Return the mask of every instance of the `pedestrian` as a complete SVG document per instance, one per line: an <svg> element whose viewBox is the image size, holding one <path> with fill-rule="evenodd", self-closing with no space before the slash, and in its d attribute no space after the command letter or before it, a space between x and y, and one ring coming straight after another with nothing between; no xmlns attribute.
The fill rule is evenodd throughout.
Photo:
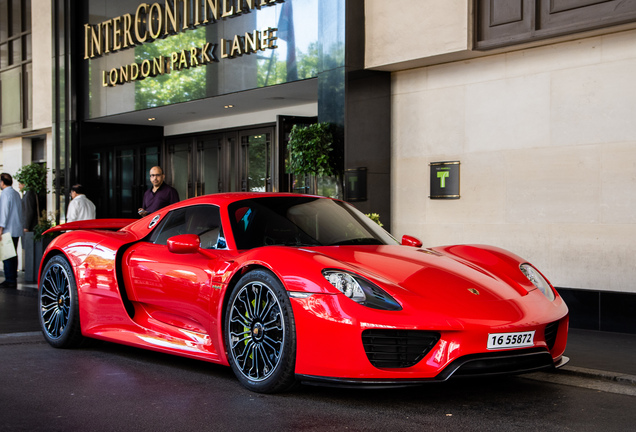
<svg viewBox="0 0 636 432"><path fill-rule="evenodd" d="M68 207L66 218L66 222L70 222L93 219L96 219L96 207L85 195L83 186L81 184L77 184L71 187L71 202Z"/></svg>
<svg viewBox="0 0 636 432"><path fill-rule="evenodd" d="M152 184L152 188L148 189L144 195L142 207L138 209L138 213L143 217L171 204L173 204L179 201L178 191L164 182L165 176L161 167L155 166L150 169L150 180Z"/></svg>
<svg viewBox="0 0 636 432"><path fill-rule="evenodd" d="M0 188L2 191L0 194L0 236L4 233L10 233L14 246L17 251L17 244L23 232L22 223L22 207L20 195L12 186L13 182L12 175L3 172L0 176ZM17 278L18 260L17 255L3 261L5 281L0 283L0 287L5 288L17 288Z"/></svg>
<svg viewBox="0 0 636 432"><path fill-rule="evenodd" d="M34 192L29 190L25 191L24 190L25 185L19 181L19 190L23 193L22 198L22 202L23 232L29 232L33 231L38 222L37 205L37 197Z"/></svg>

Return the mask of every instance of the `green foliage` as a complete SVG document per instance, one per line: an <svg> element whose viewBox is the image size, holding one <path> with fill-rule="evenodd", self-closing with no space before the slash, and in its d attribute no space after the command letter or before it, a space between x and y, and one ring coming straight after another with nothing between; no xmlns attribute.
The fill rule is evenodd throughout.
<svg viewBox="0 0 636 432"><path fill-rule="evenodd" d="M299 175L331 176L340 174L334 150L334 139L328 123L317 123L309 125L294 125L291 130L289 142L290 160L289 166L292 173Z"/></svg>
<svg viewBox="0 0 636 432"><path fill-rule="evenodd" d="M39 215L37 224L34 228L34 241L39 241L42 237L43 232L55 225L54 219L48 218L45 209L40 214L39 195L49 193L46 183L48 169L45 164L32 163L23 167L15 174L14 178L20 183L24 184L24 190L33 192L36 196L36 208Z"/></svg>
<svg viewBox="0 0 636 432"><path fill-rule="evenodd" d="M46 185L46 180L48 169L45 164L33 163L20 168L14 177L18 182L24 184L24 190L33 192L37 195L48 192Z"/></svg>
<svg viewBox="0 0 636 432"><path fill-rule="evenodd" d="M47 230L55 225L55 218L52 212L47 215L46 210L43 210L38 218L38 224L33 228L34 235L33 240L37 242L44 237L43 233Z"/></svg>
<svg viewBox="0 0 636 432"><path fill-rule="evenodd" d="M187 68L136 82L135 101L136 109L142 109L161 106L203 98L206 96L206 66L199 67ZM161 56L169 57L172 52L180 52L184 49L188 49L192 47L199 47L205 44L206 38L205 27L185 32L162 39L157 40L152 43L142 44L135 48L135 61L140 64L145 60L152 60Z"/></svg>
<svg viewBox="0 0 636 432"><path fill-rule="evenodd" d="M188 67L148 79L135 81L135 105L137 110L168 105L213 96L220 91L217 75L221 66L217 63L196 67ZM235 58L234 62L243 62L245 66L241 73L242 79L251 82L255 77L257 88L288 82L286 59L281 59L275 50L268 50L269 55L255 54L245 55L243 60ZM152 60L161 56L168 57L174 52L180 53L184 49L204 46L208 38L205 27L201 27L149 43L140 45L135 48L135 62L140 64L145 60ZM308 53L296 51L297 80L317 77L318 72L319 58L319 44L313 43L308 46Z"/></svg>
<svg viewBox="0 0 636 432"><path fill-rule="evenodd" d="M269 57L258 57L257 80L258 87L263 87L271 85L282 84L288 82L287 71L287 63L286 59L280 60L277 52L273 50ZM317 43L311 43L308 47L308 52L304 53L300 51L296 51L296 58L297 76L299 80L307 79L316 77L318 73L319 59L319 47Z"/></svg>
<svg viewBox="0 0 636 432"><path fill-rule="evenodd" d="M366 214L366 216L376 223L381 227L383 227L383 225L380 220L380 215L377 213L368 213L370 214Z"/></svg>

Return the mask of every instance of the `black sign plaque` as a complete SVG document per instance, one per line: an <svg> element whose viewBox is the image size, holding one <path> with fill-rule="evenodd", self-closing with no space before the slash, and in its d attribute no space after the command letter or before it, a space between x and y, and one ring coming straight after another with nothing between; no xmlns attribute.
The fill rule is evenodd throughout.
<svg viewBox="0 0 636 432"><path fill-rule="evenodd" d="M349 169L345 171L345 199L350 202L367 201L367 170L365 166L361 168L353 169Z"/></svg>
<svg viewBox="0 0 636 432"><path fill-rule="evenodd" d="M436 162L430 163L430 199L460 199L460 161L453 161L451 162Z"/></svg>

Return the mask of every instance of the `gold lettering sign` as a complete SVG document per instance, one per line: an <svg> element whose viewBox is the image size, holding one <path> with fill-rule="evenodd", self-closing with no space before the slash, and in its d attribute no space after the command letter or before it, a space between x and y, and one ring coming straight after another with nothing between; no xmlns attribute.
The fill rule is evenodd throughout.
<svg viewBox="0 0 636 432"><path fill-rule="evenodd" d="M215 44L207 43L200 47L194 47L177 52L173 52L168 56L162 56L151 59L147 59L139 63L134 63L102 72L102 87L110 87L161 75L168 74L172 71L176 71L205 65L212 62L218 61L214 53L216 46Z"/></svg>
<svg viewBox="0 0 636 432"><path fill-rule="evenodd" d="M217 22L221 19L225 19L237 17L254 10L284 2L286 0L166 0L163 4L155 2L151 4L145 3L139 4L134 15L127 14L107 20L97 24L85 24L84 29L84 59L90 59L152 41L156 39ZM236 55L240 55L238 51L243 49L243 43L240 39L233 50ZM268 37L269 48L274 48L275 40Z"/></svg>

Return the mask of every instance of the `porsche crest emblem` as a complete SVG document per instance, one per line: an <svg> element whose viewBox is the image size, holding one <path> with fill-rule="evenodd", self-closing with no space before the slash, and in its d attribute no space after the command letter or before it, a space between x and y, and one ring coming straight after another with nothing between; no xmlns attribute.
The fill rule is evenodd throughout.
<svg viewBox="0 0 636 432"><path fill-rule="evenodd" d="M477 289L473 288L469 288L468 291L473 294L476 295L480 295L480 293Z"/></svg>

